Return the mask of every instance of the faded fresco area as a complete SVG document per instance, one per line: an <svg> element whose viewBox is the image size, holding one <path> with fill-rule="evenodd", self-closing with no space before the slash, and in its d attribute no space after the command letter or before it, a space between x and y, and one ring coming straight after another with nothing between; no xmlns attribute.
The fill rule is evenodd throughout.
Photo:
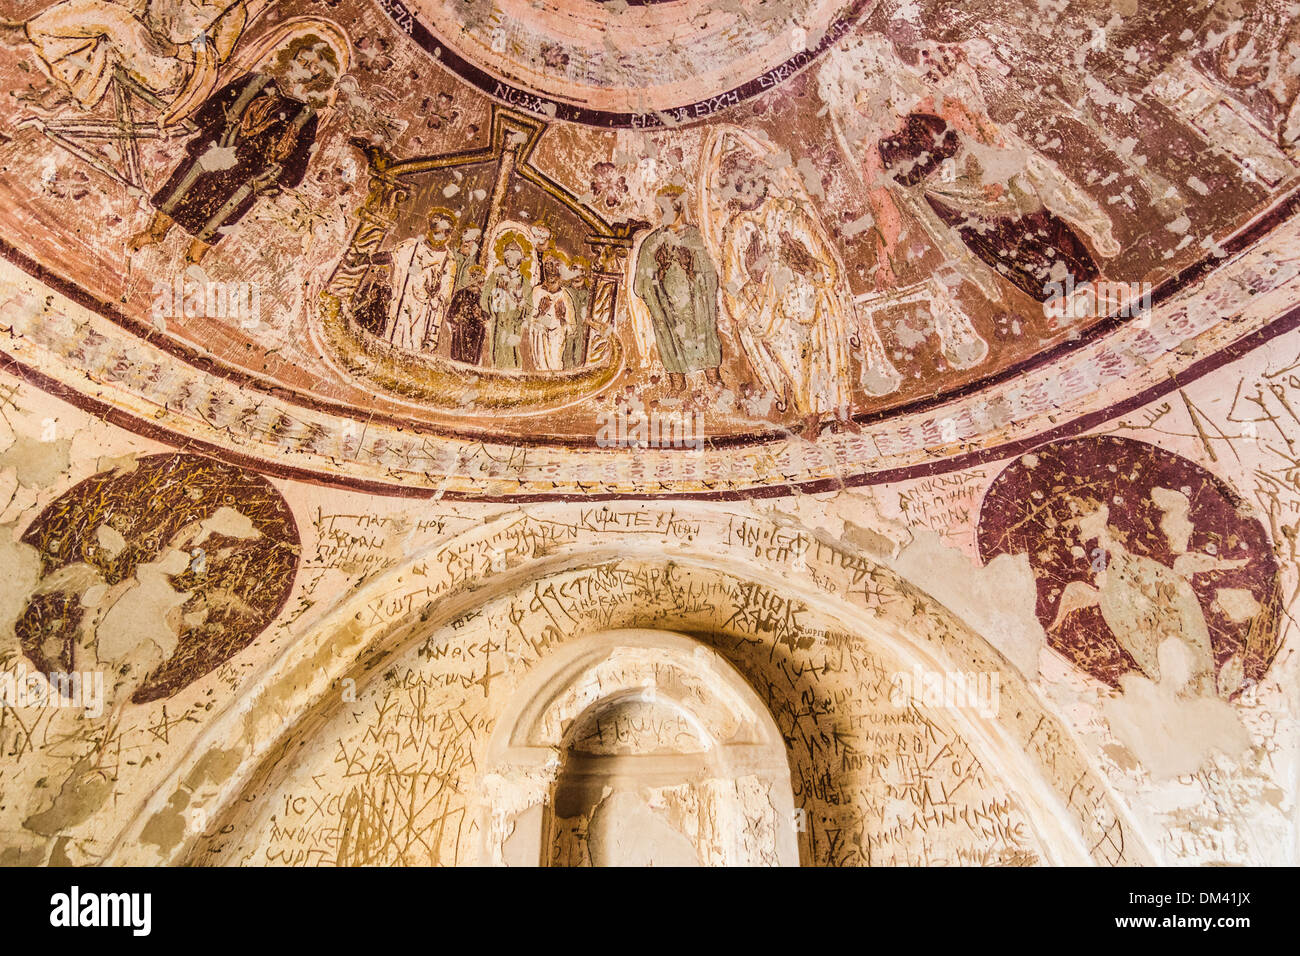
<svg viewBox="0 0 1300 956"><path fill-rule="evenodd" d="M1300 863L1297 599L1300 585L1300 7L1277 0L1197 3L602 0L9 0L0 14L0 857L5 865L1227 865Z"/></svg>

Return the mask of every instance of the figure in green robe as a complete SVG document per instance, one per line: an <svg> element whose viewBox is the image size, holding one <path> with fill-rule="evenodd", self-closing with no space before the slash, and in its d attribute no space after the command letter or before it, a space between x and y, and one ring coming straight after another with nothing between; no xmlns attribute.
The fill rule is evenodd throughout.
<svg viewBox="0 0 1300 956"><path fill-rule="evenodd" d="M699 229L686 221L684 192L676 187L665 187L657 196L666 221L643 240L637 260L633 291L644 301L651 316L660 358L674 388L685 389L687 373L702 370L710 383L720 385L721 345L718 330L718 276Z"/></svg>
<svg viewBox="0 0 1300 956"><path fill-rule="evenodd" d="M590 299L590 291L587 287L587 274L583 272L569 284L568 291L573 301L575 312L575 320L571 325L566 336L563 352L563 368L568 369L578 368L586 365L590 333L587 310Z"/></svg>
<svg viewBox="0 0 1300 956"><path fill-rule="evenodd" d="M490 357L493 368L521 369L520 347L523 321L527 310L531 303L531 282L521 267L525 253L517 243L511 243L502 254L502 262L494 268L489 276L482 293L481 306L491 319Z"/></svg>

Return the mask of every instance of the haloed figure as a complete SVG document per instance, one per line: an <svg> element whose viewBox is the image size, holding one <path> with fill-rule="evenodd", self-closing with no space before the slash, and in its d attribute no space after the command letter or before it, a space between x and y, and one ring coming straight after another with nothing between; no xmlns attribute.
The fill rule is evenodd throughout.
<svg viewBox="0 0 1300 956"><path fill-rule="evenodd" d="M449 242L455 224L450 214L436 213L431 218L425 234L404 240L393 253L392 292L390 311L386 327L386 338L395 346L411 351L430 350L436 345L439 328L451 298L455 277Z"/></svg>
<svg viewBox="0 0 1300 956"><path fill-rule="evenodd" d="M577 315L576 305L564 284L559 262L548 258L543 262L543 283L532 291L532 311L526 326L533 366L540 371L556 371L563 368L565 345Z"/></svg>
<svg viewBox="0 0 1300 956"><path fill-rule="evenodd" d="M657 198L664 224L649 234L642 242L637 260L634 291L645 303L651 315L659 355L675 391L680 392L686 388L686 377L689 372L703 371L708 382L720 386L721 345L718 330L718 275L699 229L687 221L684 191L676 186L659 190Z"/></svg>
<svg viewBox="0 0 1300 956"><path fill-rule="evenodd" d="M531 301L531 284L522 267L525 254L519 243L512 242L503 250L501 263L494 268L486 281L480 304L491 319L491 363L495 368L518 369L522 366L520 348L524 316Z"/></svg>
<svg viewBox="0 0 1300 956"><path fill-rule="evenodd" d="M252 73L226 85L205 102L191 119L198 131L186 146L186 156L151 201L156 211L147 229L128 240L132 252L162 241L177 223L192 237L185 259L198 263L229 229L254 207L259 198L297 187L305 176L318 130L318 109L326 103L338 76L339 58L332 45L315 36L298 37L283 49L267 73Z"/></svg>
<svg viewBox="0 0 1300 956"><path fill-rule="evenodd" d="M739 148L723 156L717 180L731 214L724 230L722 246L726 281L723 287L750 365L768 390L803 419L805 437L815 439L824 418L832 415L846 428L849 414L848 349L850 310L827 238L797 201L775 195L749 154Z"/></svg>

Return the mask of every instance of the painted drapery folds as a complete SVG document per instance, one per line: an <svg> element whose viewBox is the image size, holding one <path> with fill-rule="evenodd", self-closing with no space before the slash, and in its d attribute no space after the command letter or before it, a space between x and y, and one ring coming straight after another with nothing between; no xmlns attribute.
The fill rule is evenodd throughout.
<svg viewBox="0 0 1300 956"><path fill-rule="evenodd" d="M263 478L204 459L179 454L146 457L78 484L44 510L21 537L41 554L41 582L13 626L26 656L40 671L67 672L110 666L134 685L128 696L137 704L167 697L239 653L277 616L287 598L298 559L297 529L286 503Z"/></svg>
<svg viewBox="0 0 1300 956"><path fill-rule="evenodd" d="M1167 637L1180 641L1192 657L1191 686L1197 693L1231 697L1258 683L1277 652L1280 599L1277 562L1264 528L1238 495L1195 464L1155 447L1125 439L1101 437L1043 446L1021 457L998 476L984 500L980 518L980 551L986 560L1000 554L1028 552L1038 588L1037 610L1051 644L1089 673L1113 686L1130 669L1158 681L1161 675L1159 651Z"/></svg>

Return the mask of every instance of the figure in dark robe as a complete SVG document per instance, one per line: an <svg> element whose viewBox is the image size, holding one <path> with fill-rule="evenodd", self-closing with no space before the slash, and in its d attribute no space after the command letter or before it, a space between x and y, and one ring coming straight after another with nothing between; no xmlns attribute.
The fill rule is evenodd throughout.
<svg viewBox="0 0 1300 956"><path fill-rule="evenodd" d="M718 330L718 275L698 228L688 223L685 216L685 196L679 188L665 187L658 197L666 222L643 239L637 259L634 291L645 303L650 313L660 358L674 389L685 389L687 373L702 370L710 384L720 385L721 345Z"/></svg>
<svg viewBox="0 0 1300 956"><path fill-rule="evenodd" d="M219 238L253 208L260 197L299 186L305 176L320 122L313 101L319 102L320 87L332 87L337 70L333 50L327 43L306 38L290 56L281 77L256 72L236 79L211 96L191 119L198 132L186 145L186 155L151 201L156 211L148 228L128 241L132 252L161 241L176 223L193 237L185 258L198 263Z"/></svg>
<svg viewBox="0 0 1300 956"><path fill-rule="evenodd" d="M577 281L569 286L569 294L573 301L575 311L574 320L568 328L563 348L562 367L567 370L581 367L587 363L590 336L590 324L588 320L587 311L590 295L584 281ZM585 281L585 273L580 277Z"/></svg>
<svg viewBox="0 0 1300 956"><path fill-rule="evenodd" d="M470 265L464 271L464 284L452 296L447 316L444 323L444 334L450 337L448 353L453 360L468 364L479 365L489 318L481 303L486 271L479 265Z"/></svg>
<svg viewBox="0 0 1300 956"><path fill-rule="evenodd" d="M454 291L459 291L469 284L471 276L471 268L478 258L481 231L476 227L462 232L460 240L453 254L456 278Z"/></svg>
<svg viewBox="0 0 1300 956"><path fill-rule="evenodd" d="M948 252L945 233L955 233L967 250L1001 277L1039 302L1053 298L1052 284L1068 276L1076 286L1099 279L1100 267L1073 225L1049 205L1063 205L1077 192L1048 164L1030 153L1025 169L1018 171L997 192L990 189L960 134L942 117L914 111L903 118L900 130L879 142L880 161L902 205L916 216L939 245ZM1110 223L1103 213L1080 199L1069 204L1081 224L1107 253L1117 252L1109 238ZM993 299L998 291L982 282Z"/></svg>

